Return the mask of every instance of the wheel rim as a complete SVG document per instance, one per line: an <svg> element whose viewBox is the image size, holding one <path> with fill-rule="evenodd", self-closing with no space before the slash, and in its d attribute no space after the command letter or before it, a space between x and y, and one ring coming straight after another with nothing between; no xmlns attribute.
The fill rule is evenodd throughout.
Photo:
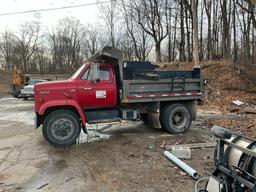
<svg viewBox="0 0 256 192"><path fill-rule="evenodd" d="M74 126L72 122L70 120L62 118L63 119L59 119L55 121L51 127L51 132L53 136L54 137L59 140L64 140L68 138L73 134L74 130Z"/></svg>
<svg viewBox="0 0 256 192"><path fill-rule="evenodd" d="M170 124L174 125L174 127L178 129L182 129L183 130L186 123L185 116L184 118L184 113L181 111L176 111L172 114L174 115L170 118Z"/></svg>

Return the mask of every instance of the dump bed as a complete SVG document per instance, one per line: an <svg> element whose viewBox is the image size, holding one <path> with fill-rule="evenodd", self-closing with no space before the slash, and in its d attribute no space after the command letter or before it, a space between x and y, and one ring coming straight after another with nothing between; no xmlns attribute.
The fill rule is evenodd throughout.
<svg viewBox="0 0 256 192"><path fill-rule="evenodd" d="M201 82L200 75L195 78L193 75L189 76L191 77L182 76L182 74L187 74L188 76L189 72L188 70L187 73L183 71L179 72L169 71L169 77L167 71L165 71L165 77L161 77L161 72L158 77L157 75L153 75L146 78L137 79L123 80L122 101L125 103L146 102L157 101L193 100L197 100L201 99ZM192 75L194 71L190 71ZM172 77L171 74L175 74ZM195 71L199 69L194 69ZM149 78L152 77L152 80Z"/></svg>

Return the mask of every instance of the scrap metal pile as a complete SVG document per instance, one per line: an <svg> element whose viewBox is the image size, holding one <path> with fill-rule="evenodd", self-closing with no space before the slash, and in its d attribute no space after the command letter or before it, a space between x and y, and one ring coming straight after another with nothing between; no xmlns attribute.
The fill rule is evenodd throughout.
<svg viewBox="0 0 256 192"><path fill-rule="evenodd" d="M221 127L214 126L212 129L213 134L217 139L217 144L215 152L215 164L216 168L214 172L211 176L209 180L205 191L210 192L243 192L256 191L256 154L256 141L246 137L239 135L232 134L231 132Z"/></svg>

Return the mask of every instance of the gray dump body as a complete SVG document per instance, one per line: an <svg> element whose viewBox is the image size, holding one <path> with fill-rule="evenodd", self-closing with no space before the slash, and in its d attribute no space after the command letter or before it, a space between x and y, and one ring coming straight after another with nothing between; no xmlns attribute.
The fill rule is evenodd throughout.
<svg viewBox="0 0 256 192"><path fill-rule="evenodd" d="M123 102L128 103L142 102L163 101L187 100L200 100L202 95L201 90L201 79L194 79L170 78L172 79L149 80L123 80L123 95L122 93Z"/></svg>

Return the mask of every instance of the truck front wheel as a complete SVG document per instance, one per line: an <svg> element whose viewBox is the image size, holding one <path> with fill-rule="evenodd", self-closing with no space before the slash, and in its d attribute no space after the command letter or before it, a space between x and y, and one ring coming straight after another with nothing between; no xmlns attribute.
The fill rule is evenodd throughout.
<svg viewBox="0 0 256 192"><path fill-rule="evenodd" d="M73 112L69 110L63 110L65 109L61 110L57 110L49 114L45 120L43 124L43 126L42 130L44 138L50 143L56 146L65 146L73 144L76 140L80 133L81 129L78 116Z"/></svg>
<svg viewBox="0 0 256 192"><path fill-rule="evenodd" d="M168 106L162 110L161 118L161 125L164 129L170 133L176 134L178 133L182 133L188 130L191 126L192 121L192 117L191 113L184 104L173 104Z"/></svg>

